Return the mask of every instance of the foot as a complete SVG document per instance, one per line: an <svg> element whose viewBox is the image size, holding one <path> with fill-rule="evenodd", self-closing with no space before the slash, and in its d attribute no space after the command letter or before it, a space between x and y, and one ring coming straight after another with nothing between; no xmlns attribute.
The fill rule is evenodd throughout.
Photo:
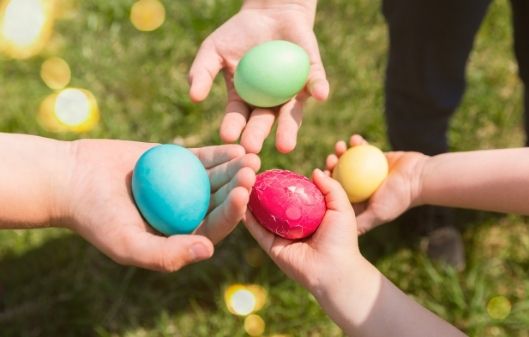
<svg viewBox="0 0 529 337"><path fill-rule="evenodd" d="M465 254L464 245L460 231L454 225L454 210L449 208L429 206L423 206L411 210L402 217L403 222L417 234L423 238L421 245L431 260L449 265L458 271L464 270L465 266Z"/></svg>

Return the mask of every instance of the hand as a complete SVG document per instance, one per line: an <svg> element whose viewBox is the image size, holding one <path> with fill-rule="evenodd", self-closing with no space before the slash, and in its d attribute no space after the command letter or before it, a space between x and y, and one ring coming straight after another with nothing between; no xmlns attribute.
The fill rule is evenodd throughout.
<svg viewBox="0 0 529 337"><path fill-rule="evenodd" d="M339 183L317 169L313 175L314 182L325 196L327 211L320 226L312 236L302 241L289 241L276 236L257 223L251 212L247 211L245 222L248 229L262 247L285 273L311 291L324 310L343 330L347 336L423 336L432 335L432 330L438 336L465 336L460 331L422 307L397 288L359 253L355 215L345 192Z"/></svg>
<svg viewBox="0 0 529 337"><path fill-rule="evenodd" d="M156 144L122 141L98 140L81 140L73 143L74 163L70 177L64 177L70 182L63 200L68 206L66 210L68 227L77 232L95 246L118 263L163 271L175 271L188 264L208 258L213 254L213 244L218 242L231 232L244 215L249 196L249 192L255 180L255 171L259 170L260 162L256 155L246 154L240 145L211 146L192 150L202 162L208 171L212 190L211 205L208 214L195 235L176 235L169 237L160 236L144 221L136 207L131 194L130 184L132 171L138 158L147 150Z"/></svg>
<svg viewBox="0 0 529 337"><path fill-rule="evenodd" d="M287 275L301 284L315 294L320 293L336 282L336 274L342 272L346 273L352 270L363 259L360 254L358 246L356 224L354 212L343 189L338 182L325 175L321 170L315 170L313 174L313 181L324 195L327 209L321 224L315 233L307 239L298 241L289 241L273 234L262 227L248 210L244 221L248 229L263 249L269 254L272 259Z"/></svg>
<svg viewBox="0 0 529 337"><path fill-rule="evenodd" d="M265 139L269 134L277 115L278 125L276 136L276 147L280 152L287 153L295 149L297 133L302 121L303 104L310 95L319 100L324 100L328 97L329 87L318 49L317 41L313 31L314 18L316 5L314 0L268 1L266 5L259 5L257 1L246 0L240 12L231 18L204 40L192 65L189 76L190 86L190 96L193 101L200 102L206 98L211 88L213 81L220 70L224 69L224 77L228 92L228 102L220 130L221 140L230 143L237 141L241 137L241 144L248 152L259 153ZM244 53L256 45L272 39L283 39L299 44L309 53L311 68L306 88L296 97L278 108L271 109L263 108L254 108L245 103L236 93L233 84L233 76L237 65Z"/></svg>
<svg viewBox="0 0 529 337"><path fill-rule="evenodd" d="M386 156L389 166L389 172L388 176L382 184L372 196L365 202L354 204L353 206L357 215L358 228L359 234L363 234L368 231L379 225L393 220L410 208L416 206L422 169L428 156L422 154L417 152L387 152ZM345 142L339 140L335 147L335 153L328 156L326 162L326 172L329 176L337 163L339 158L347 149ZM350 139L349 146L355 146L368 143L360 135L353 135Z"/></svg>

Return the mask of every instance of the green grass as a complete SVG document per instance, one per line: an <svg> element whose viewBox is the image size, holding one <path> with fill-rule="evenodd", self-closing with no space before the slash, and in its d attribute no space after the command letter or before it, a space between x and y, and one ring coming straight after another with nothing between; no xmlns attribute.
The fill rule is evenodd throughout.
<svg viewBox="0 0 529 337"><path fill-rule="evenodd" d="M293 336L342 336L341 332L327 317L305 290L286 278L259 250L247 232L241 226L217 248L216 256L212 260L188 267L175 274L162 274L117 265L72 233L60 230L0 231L0 336L245 336L242 319L229 314L223 301L223 289L234 282L262 284L268 290L268 303L259 313L267 323L265 335L286 334ZM170 142L176 137L183 137L189 146L219 143L217 131L225 102L225 90L219 78L207 102L199 105L192 104L187 96L187 71L201 40L237 10L240 2L224 0L165 1L168 17L163 27L152 33L142 33L134 29L127 19L133 0L85 0L70 3L71 10L58 20L51 44L41 55L28 60L16 61L0 58L0 131L28 133L67 139L79 137L73 134L49 134L36 123L36 112L40 102L50 91L39 78L39 66L48 55L59 55L67 60L73 71L72 85L87 88L97 96L103 119L97 129L80 136ZM467 268L462 274L432 264L419 249L420 244L408 239L391 224L376 230L361 239L361 249L377 267L407 293L472 336L529 336L529 219L522 217L460 211L457 224L463 229L468 259ZM382 148L388 148L383 117L383 82L387 36L379 3L366 0L330 0L320 2L316 30L332 89L332 96L327 103L310 103L306 111L297 149L288 156L277 154L270 138L262 151L263 168L284 167L308 174L313 167L320 166L336 140L357 131ZM523 138L521 123L521 88L511 50L512 44L508 0L494 2L479 34L468 71L468 91L450 129L451 147L455 150L521 146ZM488 299L503 294L512 304L512 313L505 320L494 320L486 313ZM248 254L257 256L258 264L248 262Z"/></svg>

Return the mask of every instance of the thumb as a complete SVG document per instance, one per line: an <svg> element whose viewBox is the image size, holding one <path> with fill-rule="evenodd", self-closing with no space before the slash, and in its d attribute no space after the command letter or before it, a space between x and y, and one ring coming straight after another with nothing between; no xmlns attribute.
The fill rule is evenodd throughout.
<svg viewBox="0 0 529 337"><path fill-rule="evenodd" d="M324 195L326 203L327 210L321 224L314 237L321 245L327 247L324 249L339 250L344 247L356 246L357 234L356 221L354 211L349 201L345 192L339 183L335 180L324 174L321 170L318 169L313 172L313 178L314 182Z"/></svg>
<svg viewBox="0 0 529 337"><path fill-rule="evenodd" d="M337 181L326 175L319 169L315 169L313 173L313 180L316 185L324 195L328 211L333 211L346 213L354 215L353 209L348 199L347 195L345 191Z"/></svg>
<svg viewBox="0 0 529 337"><path fill-rule="evenodd" d="M213 254L214 248L213 243L204 236L196 235L176 235L168 237L164 237L146 232L135 232L124 237L124 248L117 258L118 262L153 270L168 272L174 272L189 264L210 258Z"/></svg>
<svg viewBox="0 0 529 337"><path fill-rule="evenodd" d="M190 86L189 95L192 101L197 102L203 101L208 95L211 89L214 80L218 73L222 68L222 59L220 55L218 55L214 46L206 40L201 46L190 69L189 76L189 80Z"/></svg>

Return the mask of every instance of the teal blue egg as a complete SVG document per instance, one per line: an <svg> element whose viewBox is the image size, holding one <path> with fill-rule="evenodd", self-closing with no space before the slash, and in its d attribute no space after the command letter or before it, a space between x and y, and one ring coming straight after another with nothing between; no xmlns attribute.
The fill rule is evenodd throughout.
<svg viewBox="0 0 529 337"><path fill-rule="evenodd" d="M199 159L189 150L177 145L168 144L155 146L144 153L137 162L133 172L132 181L132 192L137 206L145 220L154 228L165 235L188 234L192 232L200 225L207 213L210 201L210 181L206 170Z"/></svg>
<svg viewBox="0 0 529 337"><path fill-rule="evenodd" d="M303 48L293 43L282 40L272 40L256 46L248 51L242 58L237 66L234 77L234 85L237 93L243 100L252 105L258 107L273 107L285 103L295 96L302 90L306 83L308 78L310 67L309 56Z"/></svg>

